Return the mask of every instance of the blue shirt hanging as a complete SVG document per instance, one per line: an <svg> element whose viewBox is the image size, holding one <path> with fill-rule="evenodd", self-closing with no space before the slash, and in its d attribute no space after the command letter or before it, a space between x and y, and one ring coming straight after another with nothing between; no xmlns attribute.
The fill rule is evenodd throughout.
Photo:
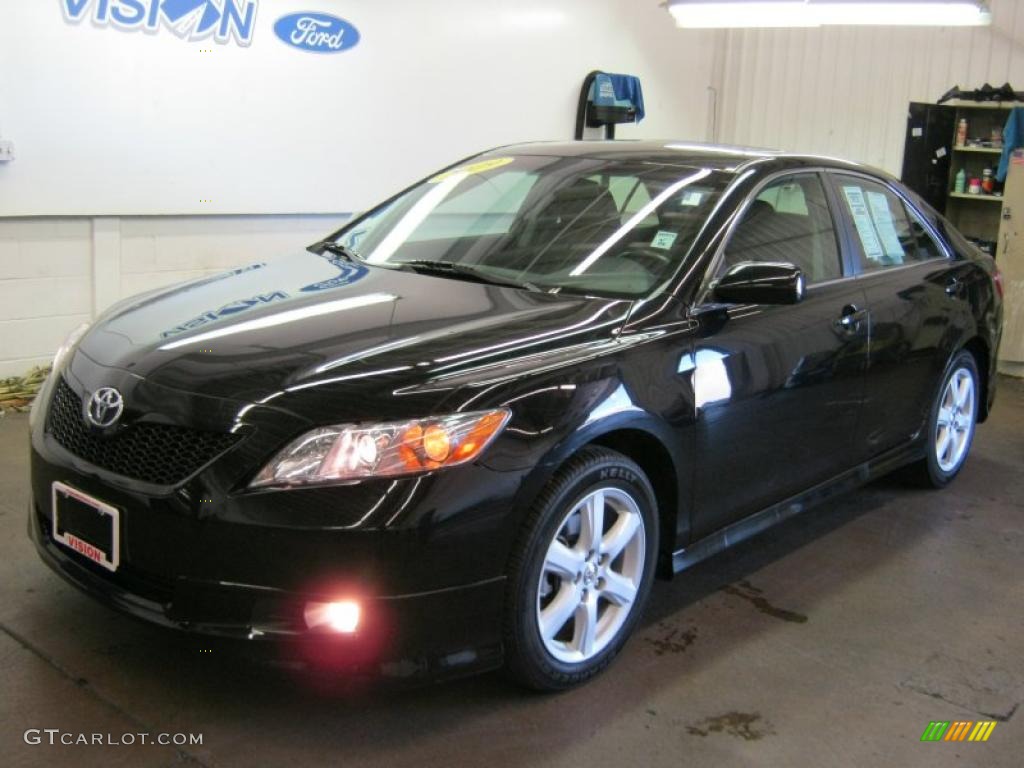
<svg viewBox="0 0 1024 768"><path fill-rule="evenodd" d="M644 104L641 84L638 77L630 75L601 73L597 75L591 88L590 99L595 106L602 107L609 107L630 108L635 110L635 122L640 122L645 116Z"/></svg>
<svg viewBox="0 0 1024 768"><path fill-rule="evenodd" d="M1024 145L1024 108L1017 107L1012 109L1003 132L1003 150L996 176L997 181L1004 182L1008 172L1011 158L1014 150Z"/></svg>

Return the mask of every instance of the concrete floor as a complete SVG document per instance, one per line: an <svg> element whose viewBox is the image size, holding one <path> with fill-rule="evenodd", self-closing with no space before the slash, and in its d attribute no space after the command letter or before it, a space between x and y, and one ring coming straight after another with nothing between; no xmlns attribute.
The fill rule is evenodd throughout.
<svg viewBox="0 0 1024 768"><path fill-rule="evenodd" d="M239 660L112 613L72 590L39 563L25 536L27 418L0 418L0 753L6 766L136 766L383 765L390 766L524 765L1021 766L1024 746L1024 471L1024 385L1004 378L994 416L978 433L973 452L960 478L944 492L912 491L886 479L792 521L655 589L644 625L609 672L582 690L546 697L522 693L494 675L410 691L345 692ZM22 741L27 728L56 728L73 733L193 732L203 734L202 746L30 746ZM922 743L918 740L930 720L999 720L987 743Z"/></svg>

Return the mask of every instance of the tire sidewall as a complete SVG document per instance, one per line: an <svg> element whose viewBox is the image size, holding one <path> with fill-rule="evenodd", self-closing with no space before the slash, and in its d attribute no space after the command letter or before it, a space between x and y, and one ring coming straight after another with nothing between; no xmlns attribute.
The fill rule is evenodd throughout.
<svg viewBox="0 0 1024 768"><path fill-rule="evenodd" d="M953 480L962 469L968 459L975 435L980 404L980 376L975 359L969 352L962 350L955 356L946 368L929 414L926 451L926 463L929 476L933 484L939 487L943 487ZM937 418L945 390L953 374L962 367L972 374L974 402L971 430L963 457L958 465L948 472L940 467L936 456L935 445L938 429Z"/></svg>
<svg viewBox="0 0 1024 768"><path fill-rule="evenodd" d="M522 644L527 655L541 667L545 677L555 680L564 679L567 685L587 678L601 669L617 654L636 626L652 584L657 556L657 521L655 496L650 484L640 469L625 457L619 459L609 456L594 463L556 491L546 502L542 517L528 539L523 568L519 572L513 595L519 631L518 642ZM644 526L645 554L644 567L636 598L628 617L615 638L599 653L584 662L568 663L557 659L550 654L542 641L537 619L538 592L542 566L549 547L569 511L591 492L601 487L619 489L629 494L639 507Z"/></svg>

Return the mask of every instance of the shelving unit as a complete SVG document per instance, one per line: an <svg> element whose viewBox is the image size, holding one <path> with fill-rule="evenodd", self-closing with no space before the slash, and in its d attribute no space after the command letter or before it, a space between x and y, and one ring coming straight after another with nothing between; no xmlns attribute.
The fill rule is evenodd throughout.
<svg viewBox="0 0 1024 768"><path fill-rule="evenodd" d="M953 198L985 202L1002 202L1004 198L1002 194L976 194L966 193L950 192L948 197Z"/></svg>
<svg viewBox="0 0 1024 768"><path fill-rule="evenodd" d="M1003 337L999 352L998 367L1004 373L1024 377L1024 216L1019 212L1024 211L1024 148L1015 149L1005 184L996 188L1001 194L986 195L955 192L955 177L962 168L969 177L981 178L984 167L997 169L1003 148L980 146L956 146L957 126L961 118L968 122L968 139L990 140L993 127L1004 128L1011 109L1024 106L1024 102L979 103L961 102L940 105L922 102L912 102L908 105L903 164L901 179L935 208L942 211L958 229L994 256L1003 275L1004 313Z"/></svg>
<svg viewBox="0 0 1024 768"><path fill-rule="evenodd" d="M964 147L954 147L952 151L959 153L989 153L997 155L1001 155L1002 151L1002 148L981 147L972 147L966 146Z"/></svg>
<svg viewBox="0 0 1024 768"><path fill-rule="evenodd" d="M993 128L1003 129L1012 108L1024 105L1016 102L979 103L966 101L954 101L947 105L955 110L948 177L948 191L945 213L952 223L967 236L993 244L997 243L1000 229L1003 194L975 194L954 192L956 175L963 168L969 182L971 178L982 178L984 169L989 167L995 174L1003 147L975 146L956 146L957 127L961 119L966 119L968 127L968 140L990 141Z"/></svg>

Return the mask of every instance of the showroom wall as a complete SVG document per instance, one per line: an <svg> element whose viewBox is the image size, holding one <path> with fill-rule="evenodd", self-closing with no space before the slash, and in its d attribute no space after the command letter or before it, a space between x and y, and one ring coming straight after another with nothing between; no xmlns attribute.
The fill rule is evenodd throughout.
<svg viewBox="0 0 1024 768"><path fill-rule="evenodd" d="M218 272L240 264L252 263L283 255L316 239L345 219L343 215L327 216L193 216L0 218L0 378L23 373L31 366L46 363L69 331L115 300L157 287Z"/></svg>
<svg viewBox="0 0 1024 768"><path fill-rule="evenodd" d="M794 149L860 160L899 175L902 165L906 105L911 101L935 101L954 85L972 89L988 82L997 87L1008 81L1018 90L1024 90L1024 3L1019 0L990 0L994 24L988 28L831 28L796 30L731 30L725 34L724 70L718 116L719 140L751 145Z"/></svg>
<svg viewBox="0 0 1024 768"><path fill-rule="evenodd" d="M630 72L643 78L648 117L640 126L619 128L620 138L675 135L704 138L715 36L679 32L658 3L629 0L447 0L443 5L412 0L245 0L175 1L164 6L197 9L173 27L158 22L151 30L137 8L154 8L150 0L0 0L0 138L15 142L16 160L0 164L0 378L47 361L67 331L122 296L303 247L360 208L443 165L490 146L526 140L571 138L580 82L590 69ZM346 19L359 33L358 45L336 53L311 52L286 44L274 34L276 21L298 11L321 11ZM237 11L220 42L215 35L191 41L209 7L224 18L227 5ZM243 14L250 3L257 11L250 29Z"/></svg>
<svg viewBox="0 0 1024 768"><path fill-rule="evenodd" d="M157 7L152 0L0 0L0 140L14 141L16 160L0 164L0 378L47 361L66 332L122 296L300 249L364 206L432 169L489 146L525 140L571 138L579 83L590 69L631 72L643 79L648 117L640 126L619 128L619 137L705 138L847 156L899 172L906 102L937 99L950 85L1011 84L1024 90L1024 3L994 0L992 29L856 29L744 31L682 31L657 0L389 0L173 0L163 6L195 9L174 25L133 23L131 9ZM358 30L359 44L336 53L307 52L276 37L276 22L294 12L312 10L340 16ZM210 7L229 21L192 40ZM243 13L251 4L256 13L247 27Z"/></svg>

